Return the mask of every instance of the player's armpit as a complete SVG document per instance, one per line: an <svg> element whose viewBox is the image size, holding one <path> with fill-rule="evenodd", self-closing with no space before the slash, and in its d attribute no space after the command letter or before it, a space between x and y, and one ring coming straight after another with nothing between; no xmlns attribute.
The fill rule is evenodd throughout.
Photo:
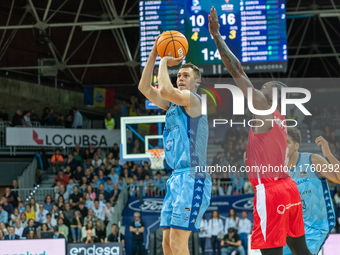
<svg viewBox="0 0 340 255"><path fill-rule="evenodd" d="M325 160L322 156L315 154L314 153L311 157L311 159L313 166L320 177L325 178L333 182L338 183L340 184L340 169L338 169L334 168L334 166ZM328 165L328 168L322 167L326 165Z"/></svg>

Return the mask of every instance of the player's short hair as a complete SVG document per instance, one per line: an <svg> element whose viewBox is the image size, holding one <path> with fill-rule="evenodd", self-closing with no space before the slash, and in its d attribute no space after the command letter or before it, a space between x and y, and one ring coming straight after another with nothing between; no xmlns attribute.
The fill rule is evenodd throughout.
<svg viewBox="0 0 340 255"><path fill-rule="evenodd" d="M190 68L194 71L194 75L195 79L201 79L201 73L198 67L193 64L189 62L190 63L187 63L181 66L180 69L185 68Z"/></svg>
<svg viewBox="0 0 340 255"><path fill-rule="evenodd" d="M271 81L272 85L272 87L276 87L278 90L278 104L282 105L281 104L281 91L283 87L288 87L287 85L279 81ZM286 98L289 98L290 94L288 93L287 92Z"/></svg>
<svg viewBox="0 0 340 255"><path fill-rule="evenodd" d="M297 128L293 127L288 127L287 130L288 134L292 139L294 143L298 143L300 144L302 140L301 133Z"/></svg>

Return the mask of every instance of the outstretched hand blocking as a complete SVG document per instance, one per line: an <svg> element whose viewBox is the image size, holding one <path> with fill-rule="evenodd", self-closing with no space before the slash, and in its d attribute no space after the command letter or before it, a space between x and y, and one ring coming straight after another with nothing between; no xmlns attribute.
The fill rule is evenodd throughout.
<svg viewBox="0 0 340 255"><path fill-rule="evenodd" d="M216 10L213 6L211 9L211 13L208 15L209 25L209 31L212 36L219 34L219 30L220 26Z"/></svg>
<svg viewBox="0 0 340 255"><path fill-rule="evenodd" d="M322 152L325 156L327 156L331 154L331 153L328 142L327 141L326 139L321 136L317 137L315 141L318 146L321 146Z"/></svg>

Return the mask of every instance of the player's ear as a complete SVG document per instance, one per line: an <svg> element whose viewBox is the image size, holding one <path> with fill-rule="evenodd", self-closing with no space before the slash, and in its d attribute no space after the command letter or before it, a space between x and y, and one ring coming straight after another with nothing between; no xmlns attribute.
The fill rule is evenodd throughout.
<svg viewBox="0 0 340 255"><path fill-rule="evenodd" d="M199 79L195 79L195 87L198 88L200 86L201 82L201 80Z"/></svg>
<svg viewBox="0 0 340 255"><path fill-rule="evenodd" d="M295 149L298 150L299 148L299 143L297 143L299 142L295 143Z"/></svg>

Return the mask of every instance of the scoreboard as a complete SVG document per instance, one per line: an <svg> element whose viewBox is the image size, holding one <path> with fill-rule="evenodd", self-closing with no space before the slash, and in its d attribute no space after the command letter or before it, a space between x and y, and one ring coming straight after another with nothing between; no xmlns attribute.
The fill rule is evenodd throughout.
<svg viewBox="0 0 340 255"><path fill-rule="evenodd" d="M208 15L212 6L216 9L219 19L221 36L231 50L240 61L246 73L271 72L286 72L288 55L287 46L285 0L165 0L161 1L141 0L139 4L141 69L145 65L154 43L158 35L167 30L176 30L185 35L189 43L188 53L183 62L191 62L199 67L203 75L223 74L228 73L222 62L220 55L208 28ZM173 67L169 69L170 75L176 75L179 67ZM158 55L156 67L161 59Z"/></svg>

